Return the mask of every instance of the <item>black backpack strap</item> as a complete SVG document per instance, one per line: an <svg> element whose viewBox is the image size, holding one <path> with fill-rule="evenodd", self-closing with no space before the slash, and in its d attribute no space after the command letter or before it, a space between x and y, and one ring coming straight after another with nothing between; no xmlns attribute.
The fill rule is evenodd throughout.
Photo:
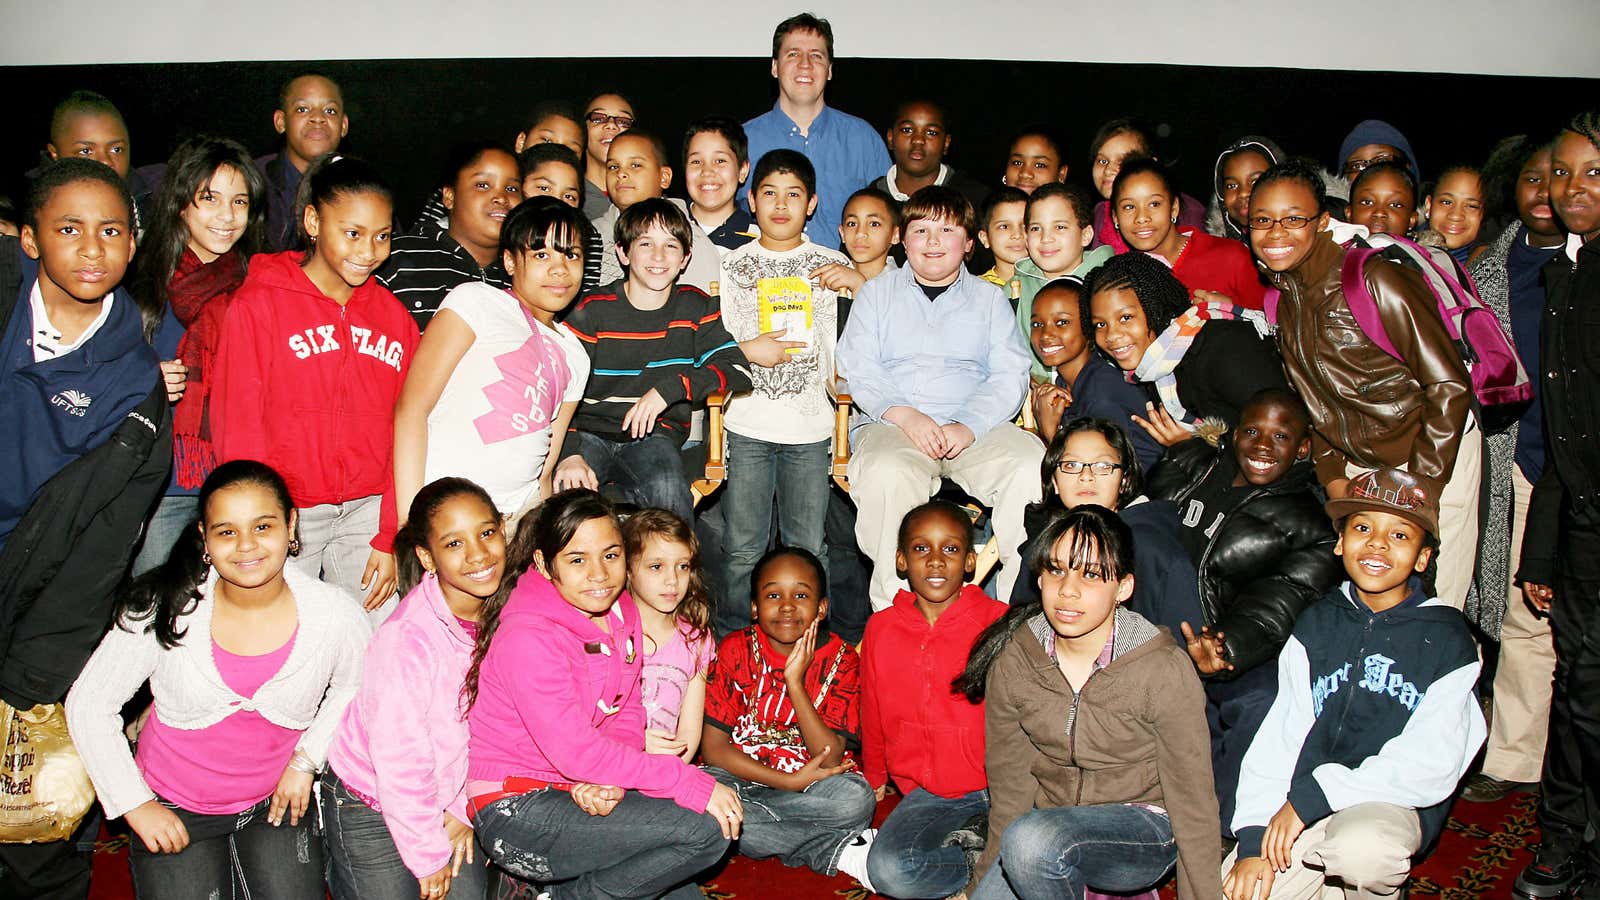
<svg viewBox="0 0 1600 900"><path fill-rule="evenodd" d="M0 236L0 333L4 332L9 322L10 317L18 301L21 285L21 250L19 238L9 236Z"/></svg>

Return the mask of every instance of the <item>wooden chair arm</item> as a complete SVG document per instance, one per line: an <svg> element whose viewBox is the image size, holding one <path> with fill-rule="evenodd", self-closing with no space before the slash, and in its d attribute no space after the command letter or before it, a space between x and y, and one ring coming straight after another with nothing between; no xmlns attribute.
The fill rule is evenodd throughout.
<svg viewBox="0 0 1600 900"><path fill-rule="evenodd" d="M848 472L848 464L850 456L849 435L850 420L853 409L853 401L849 391L849 385L841 378L835 377L828 386L829 393L835 404L835 412L831 474L834 481L848 493L849 489Z"/></svg>
<svg viewBox="0 0 1600 900"><path fill-rule="evenodd" d="M706 399L706 415L704 442L707 452L706 464L701 478L694 480L691 485L692 493L697 501L715 492L726 479L727 473L725 452L726 440L723 417L728 395L725 390L709 394Z"/></svg>

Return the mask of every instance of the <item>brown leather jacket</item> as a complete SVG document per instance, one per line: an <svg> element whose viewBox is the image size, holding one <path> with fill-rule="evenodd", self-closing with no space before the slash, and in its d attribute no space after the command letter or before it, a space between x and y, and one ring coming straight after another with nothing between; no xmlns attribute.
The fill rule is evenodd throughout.
<svg viewBox="0 0 1600 900"><path fill-rule="evenodd" d="M1396 262L1369 263L1365 279L1387 333L1404 362L1388 355L1362 332L1342 294L1341 271L1346 251L1323 231L1305 261L1293 271L1272 276L1281 294L1278 309L1278 344L1289 379L1306 404L1313 424L1313 458L1322 484L1344 477L1347 461L1364 468L1403 467L1422 481L1436 502L1451 474L1473 400L1469 376L1459 353L1444 328L1435 299L1418 274Z"/></svg>

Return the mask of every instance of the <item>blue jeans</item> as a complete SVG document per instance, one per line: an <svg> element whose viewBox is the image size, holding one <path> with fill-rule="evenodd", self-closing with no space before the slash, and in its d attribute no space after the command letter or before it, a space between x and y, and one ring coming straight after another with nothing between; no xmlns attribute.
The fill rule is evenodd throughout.
<svg viewBox="0 0 1600 900"><path fill-rule="evenodd" d="M725 545L727 564L723 602L716 611L715 631L726 635L750 625L751 576L756 563L769 547L774 507L776 506L780 540L784 545L803 548L817 554L826 567L825 521L828 510L832 440L796 445L777 444L739 435L730 431L726 433L728 477L721 505L726 519Z"/></svg>
<svg viewBox="0 0 1600 900"><path fill-rule="evenodd" d="M630 789L608 816L592 816L580 809L565 790L546 789L497 801L480 810L473 820L480 846L486 849L491 860L515 878L547 885L553 900L651 900L665 896L701 897L693 877L717 864L729 845L712 816L686 810L670 800L649 797Z"/></svg>
<svg viewBox="0 0 1600 900"><path fill-rule="evenodd" d="M868 856L868 875L877 893L894 898L944 898L960 892L972 875L962 846L944 844L950 833L989 808L987 791L980 790L952 798L945 798L919 788L906 795L890 814L878 833Z"/></svg>
<svg viewBox="0 0 1600 900"><path fill-rule="evenodd" d="M220 815L193 813L157 796L157 800L178 816L188 833L190 843L177 854L151 853L136 835L130 842L130 862L135 894L141 900L237 900L254 897L276 900L324 900L324 871L321 842L313 832L316 810L310 808L297 825L291 825L287 813L278 827L266 822L270 797L239 813Z"/></svg>
<svg viewBox="0 0 1600 900"><path fill-rule="evenodd" d="M1036 809L1013 821L1001 836L1000 856L975 890L971 900L1082 900L1088 886L1104 892L1129 893L1146 889L1160 881L1177 861L1176 846L1168 816L1124 803L1088 806Z"/></svg>
<svg viewBox="0 0 1600 900"><path fill-rule="evenodd" d="M569 435L570 444L594 472L601 486L615 485L627 501L642 507L660 507L677 514L686 522L693 522L693 501L688 479L685 474L680 449L673 439L661 434L651 434L639 440L618 442L580 431Z"/></svg>
<svg viewBox="0 0 1600 900"><path fill-rule="evenodd" d="M813 784L803 792L783 790L745 781L718 767L705 767L707 772L738 793L745 813L737 846L741 854L755 859L777 857L788 867L804 866L829 877L837 873L837 859L844 845L869 826L876 806L876 795L861 775L853 772L834 775Z"/></svg>
<svg viewBox="0 0 1600 900"><path fill-rule="evenodd" d="M184 530L194 527L199 514L197 495L167 495L162 498L146 522L143 536L131 568L131 574L136 577L165 563Z"/></svg>
<svg viewBox="0 0 1600 900"><path fill-rule="evenodd" d="M416 900L420 894L419 880L404 864L382 815L353 794L330 769L324 776L320 792L320 803L327 856L327 881L334 900ZM480 848L474 848L474 862L463 864L461 871L450 883L449 896L458 900L484 900L487 886L487 858Z"/></svg>

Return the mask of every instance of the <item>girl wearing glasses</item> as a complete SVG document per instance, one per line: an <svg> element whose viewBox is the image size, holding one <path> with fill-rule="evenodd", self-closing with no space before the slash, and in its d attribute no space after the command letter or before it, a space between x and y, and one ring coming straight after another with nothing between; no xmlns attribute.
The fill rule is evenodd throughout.
<svg viewBox="0 0 1600 900"><path fill-rule="evenodd" d="M1143 493L1143 477L1135 448L1124 429L1109 419L1089 417L1065 422L1046 450L1041 467L1043 500L1024 509L1024 528L1028 537L1020 551L1023 559L1031 559L1037 541L1051 520L1063 512L1089 503L1116 511L1137 537L1134 572L1136 585L1128 607L1179 636L1183 621L1202 621L1197 577L1180 540L1178 509L1172 502L1152 499ZM1011 596L1011 606L1039 602L1038 581L1019 577Z"/></svg>
<svg viewBox="0 0 1600 900"><path fill-rule="evenodd" d="M606 190L606 165L611 143L618 135L632 127L635 122L634 110L627 98L613 91L595 95L584 107L582 124L585 130L585 183L583 193L583 214L592 221L601 217L611 205Z"/></svg>
<svg viewBox="0 0 1600 900"><path fill-rule="evenodd" d="M1342 271L1347 252L1356 244L1336 244L1323 209L1324 186L1314 167L1292 160L1272 168L1256 183L1248 221L1252 248L1280 292L1277 341L1290 380L1306 404L1313 428L1312 461L1331 500L1346 496L1352 474L1381 467L1405 468L1441 507L1437 597L1461 609L1473 574L1478 534L1478 498L1483 448L1481 432L1471 411L1474 400L1467 371L1440 318L1435 299L1418 274L1403 265L1373 259L1362 273L1384 331L1399 353L1392 357L1371 338L1352 312L1344 294Z"/></svg>

